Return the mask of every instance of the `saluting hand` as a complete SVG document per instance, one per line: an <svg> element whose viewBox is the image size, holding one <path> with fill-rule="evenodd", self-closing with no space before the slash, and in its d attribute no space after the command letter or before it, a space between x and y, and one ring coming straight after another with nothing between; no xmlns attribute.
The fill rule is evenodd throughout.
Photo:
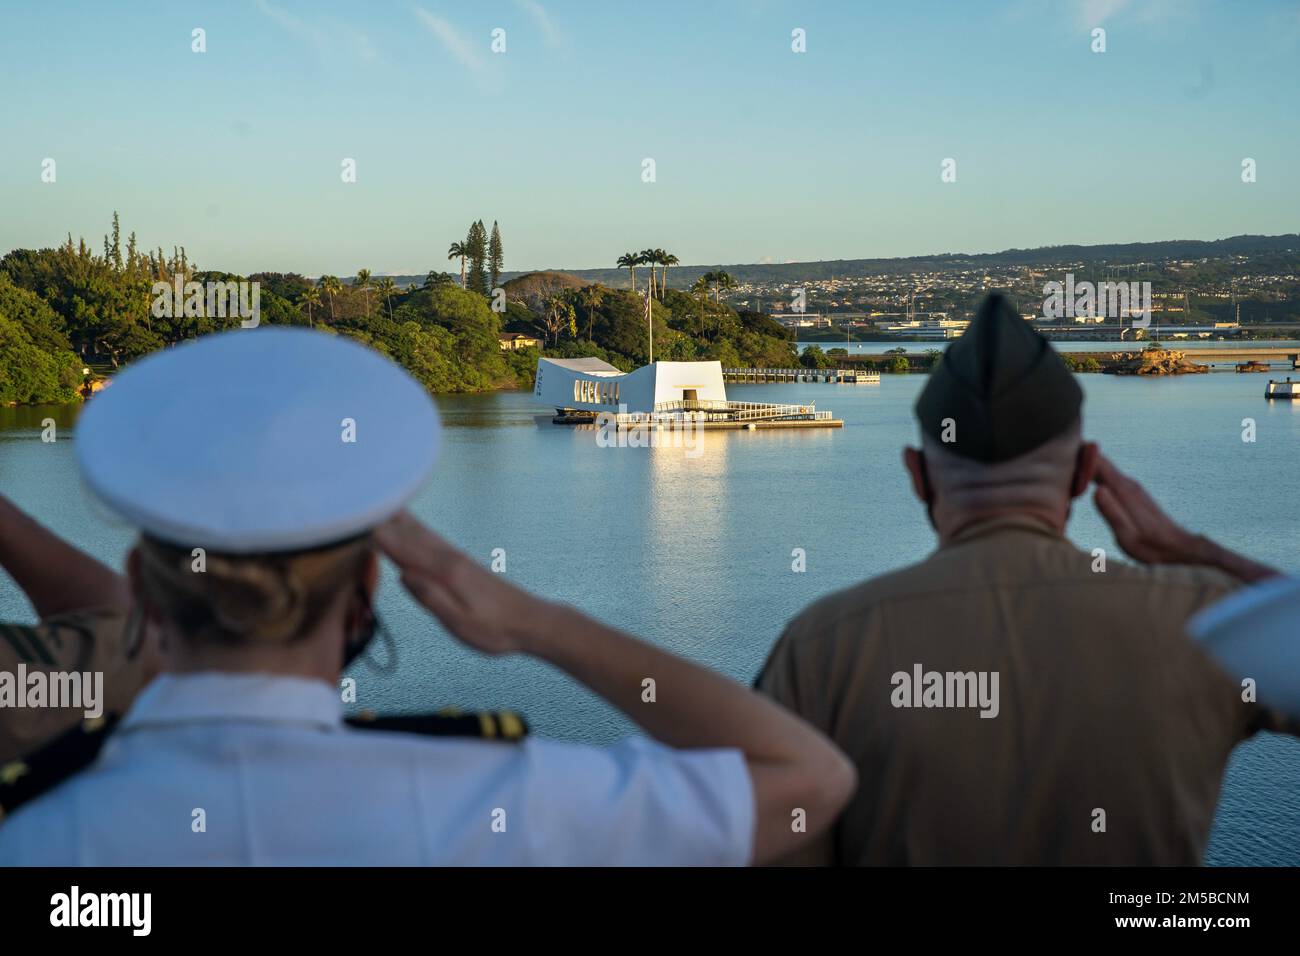
<svg viewBox="0 0 1300 956"><path fill-rule="evenodd" d="M510 584L449 544L404 510L377 529L375 539L382 552L398 566L405 589L438 618L447 629L466 644L484 653L498 655L522 651L526 639L525 626L535 623L552 606Z"/></svg>
<svg viewBox="0 0 1300 956"><path fill-rule="evenodd" d="M854 764L808 723L756 692L725 677L595 621L569 607L536 598L506 582L448 544L404 512L387 521L375 534L379 548L401 569L403 585L454 634L470 646L493 655L524 650L557 667L609 702L661 743L675 748L738 749L744 756L754 811L752 862L772 862L806 845L809 838L825 831L847 803L857 784ZM646 676L652 674L660 687L673 689L649 707L642 696ZM793 807L803 809L810 824L806 832L790 825ZM683 811L695 799L682 797Z"/></svg>
<svg viewBox="0 0 1300 956"><path fill-rule="evenodd" d="M1094 501L1124 551L1135 560L1150 564L1198 563L1197 538L1170 519L1139 482L1120 471L1105 455L1098 455Z"/></svg>

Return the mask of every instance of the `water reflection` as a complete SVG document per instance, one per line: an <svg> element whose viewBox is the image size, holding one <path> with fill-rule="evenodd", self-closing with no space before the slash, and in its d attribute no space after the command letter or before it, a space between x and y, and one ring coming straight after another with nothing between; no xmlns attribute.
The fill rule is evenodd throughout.
<svg viewBox="0 0 1300 956"><path fill-rule="evenodd" d="M23 406L0 406L0 441L22 436L22 433L31 431L40 432L43 428L45 419L52 418L60 433L72 428L83 406L80 402L67 404Z"/></svg>

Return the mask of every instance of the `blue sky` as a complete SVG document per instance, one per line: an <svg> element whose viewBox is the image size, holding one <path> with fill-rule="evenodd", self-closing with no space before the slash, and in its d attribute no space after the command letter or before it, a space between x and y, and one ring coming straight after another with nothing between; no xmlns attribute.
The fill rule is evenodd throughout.
<svg viewBox="0 0 1300 956"><path fill-rule="evenodd" d="M629 2L518 0L480 3L268 0L93 2L0 1L0 249L57 244L68 232L99 241L115 208L145 246L184 244L201 268L349 274L364 266L381 275L447 268L445 248L476 218L502 223L508 269L609 266L625 250L664 246L688 264L810 260L1297 231L1300 227L1300 3L1268 0L1011 0L1007 2ZM957 159L957 182L940 182L940 162ZM357 183L340 182L340 162L356 159ZM1257 160L1258 182L1239 179L1244 157ZM206 30L207 53L191 53L191 30ZM1106 53L1090 51L1092 28L1106 29ZM790 51L794 28L806 30L807 53ZM57 162L57 182L39 181L46 157ZM642 159L656 160L656 182L642 183ZM506 53L489 49L496 27L506 29Z"/></svg>

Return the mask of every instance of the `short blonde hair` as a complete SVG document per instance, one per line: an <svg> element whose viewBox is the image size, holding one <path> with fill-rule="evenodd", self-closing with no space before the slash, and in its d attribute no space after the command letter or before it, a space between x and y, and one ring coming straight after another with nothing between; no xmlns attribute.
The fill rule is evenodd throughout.
<svg viewBox="0 0 1300 956"><path fill-rule="evenodd" d="M373 549L370 534L320 548L304 551L246 555L206 552L202 571L195 568L193 549L172 545L144 535L138 543L140 587L145 597L183 637L232 643L286 644L308 634L344 588L358 580Z"/></svg>

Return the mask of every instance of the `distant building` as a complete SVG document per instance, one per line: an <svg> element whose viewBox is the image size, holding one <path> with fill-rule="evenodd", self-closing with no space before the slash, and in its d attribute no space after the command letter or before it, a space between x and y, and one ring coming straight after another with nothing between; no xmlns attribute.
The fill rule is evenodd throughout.
<svg viewBox="0 0 1300 956"><path fill-rule="evenodd" d="M936 339L943 340L960 337L970 323L965 320L955 320L944 317L945 313L930 313L940 318L916 319L880 326L882 332L891 334L906 335L924 339Z"/></svg>
<svg viewBox="0 0 1300 956"><path fill-rule="evenodd" d="M773 314L769 317L779 322L787 328L806 328L829 327L833 324L830 318L821 314L805 313L795 313L789 316L784 316Z"/></svg>
<svg viewBox="0 0 1300 956"><path fill-rule="evenodd" d="M515 350L535 347L539 348L543 345L540 339L520 333L500 333L498 337L501 350Z"/></svg>

